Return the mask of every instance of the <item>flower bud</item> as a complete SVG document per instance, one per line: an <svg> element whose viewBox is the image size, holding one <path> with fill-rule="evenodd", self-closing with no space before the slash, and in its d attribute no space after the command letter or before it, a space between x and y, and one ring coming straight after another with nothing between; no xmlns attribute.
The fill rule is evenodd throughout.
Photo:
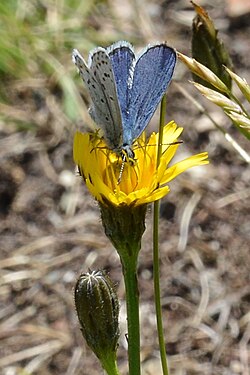
<svg viewBox="0 0 250 375"><path fill-rule="evenodd" d="M112 282L105 272L101 270L81 274L75 286L75 304L78 317L81 327L82 333L88 345L100 360L104 368L106 367L104 362L111 358L111 360L115 359L116 352L118 344L119 332L118 320L119 310L119 305L117 296Z"/></svg>
<svg viewBox="0 0 250 375"><path fill-rule="evenodd" d="M192 57L202 64L209 68L216 76L220 78L222 82L226 85L229 90L231 89L231 78L227 71L225 70L224 65L230 68L232 67L232 63L230 58L228 52L223 43L218 37L218 32L215 28L212 20L204 9L193 2L192 3L197 14L193 21L192 40ZM211 88L208 82L201 79L195 75L194 80L206 86Z"/></svg>

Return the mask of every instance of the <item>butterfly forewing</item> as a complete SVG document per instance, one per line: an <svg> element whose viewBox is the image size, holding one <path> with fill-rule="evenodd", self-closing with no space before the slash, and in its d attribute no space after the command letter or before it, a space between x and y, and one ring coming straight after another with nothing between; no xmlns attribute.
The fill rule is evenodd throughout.
<svg viewBox="0 0 250 375"><path fill-rule="evenodd" d="M171 80L176 63L176 52L165 44L158 44L160 45L150 46L141 54L136 63L134 70L132 88L130 93L129 106L129 116L126 125L127 133L126 131L127 140L124 133L123 141L127 144L132 144L133 140L139 137L139 136L148 124L163 96Z"/></svg>
<svg viewBox="0 0 250 375"><path fill-rule="evenodd" d="M73 50L73 61L78 68L82 79L87 87L93 104L90 109L90 113L93 119L102 130L103 132L104 138L108 146L112 149L120 148L122 141L122 126L121 113L117 97L116 89L111 65L108 56L102 48L97 48L90 56L90 66L87 65L82 57L77 50Z"/></svg>
<svg viewBox="0 0 250 375"><path fill-rule="evenodd" d="M102 48L96 48L90 57L91 61L90 68L94 76L98 82L102 90L104 97L105 103L101 102L103 106L108 109L105 120L106 120L105 126L101 127L104 133L104 137L108 145L112 149L119 149L122 143L122 120L120 106L118 100L117 92L114 74L112 68L111 62L109 57L106 51Z"/></svg>

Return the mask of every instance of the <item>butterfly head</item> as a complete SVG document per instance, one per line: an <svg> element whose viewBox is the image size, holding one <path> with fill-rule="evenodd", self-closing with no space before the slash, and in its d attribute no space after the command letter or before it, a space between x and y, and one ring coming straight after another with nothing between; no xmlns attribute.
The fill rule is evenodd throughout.
<svg viewBox="0 0 250 375"><path fill-rule="evenodd" d="M122 146L120 153L121 153L121 157L123 162L128 162L132 165L134 165L135 161L135 154L130 145L125 144L125 145Z"/></svg>

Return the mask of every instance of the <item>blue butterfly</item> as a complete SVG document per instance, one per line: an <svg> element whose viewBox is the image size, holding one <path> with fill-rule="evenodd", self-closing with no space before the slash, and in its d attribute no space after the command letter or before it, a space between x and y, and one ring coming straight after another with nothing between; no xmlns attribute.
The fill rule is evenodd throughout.
<svg viewBox="0 0 250 375"><path fill-rule="evenodd" d="M147 46L139 55L135 55L132 45L125 41L120 41L106 48L97 47L90 52L88 64L76 49L73 50L72 59L79 70L81 77L89 92L92 102L90 110L90 114L95 123L101 128L107 146L113 151L122 156L123 160L129 160L134 159L134 153L132 147L134 142L141 134L148 124L163 96L172 78L177 59L175 50L163 43Z"/></svg>

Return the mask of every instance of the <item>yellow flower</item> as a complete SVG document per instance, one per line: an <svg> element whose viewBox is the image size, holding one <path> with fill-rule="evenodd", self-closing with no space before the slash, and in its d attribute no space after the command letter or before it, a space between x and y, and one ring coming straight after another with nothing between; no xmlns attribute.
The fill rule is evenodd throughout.
<svg viewBox="0 0 250 375"><path fill-rule="evenodd" d="M157 168L157 156L158 134L153 133L147 141L144 134L139 138L133 148L135 155L135 163L125 162L120 182L118 183L121 172L122 162L121 157L114 153L106 146L104 141L95 134L77 132L74 141L74 160L90 192L100 203L104 204L109 203L115 206L136 206L146 204L160 199L164 196L169 193L170 189L166 184L181 173L192 167L208 163L206 152L192 156L169 167L167 167L177 151L179 144L170 144L177 141L184 128L179 128L173 121L164 127L162 145L162 152L159 165Z"/></svg>

